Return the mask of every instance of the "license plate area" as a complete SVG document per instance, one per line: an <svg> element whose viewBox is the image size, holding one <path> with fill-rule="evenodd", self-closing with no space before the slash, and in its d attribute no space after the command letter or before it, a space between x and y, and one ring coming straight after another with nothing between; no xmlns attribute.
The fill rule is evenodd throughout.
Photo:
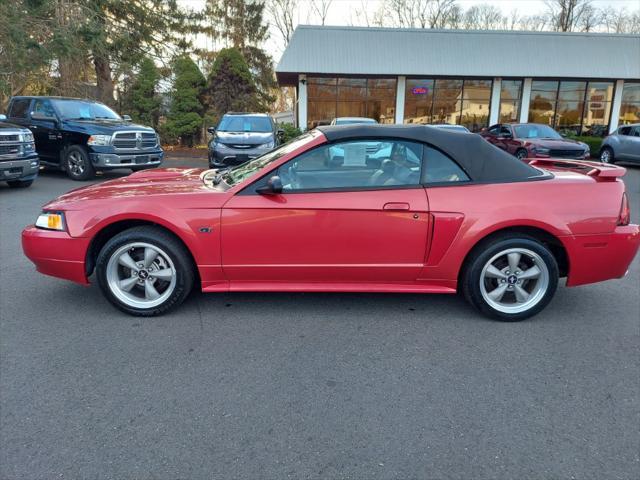
<svg viewBox="0 0 640 480"><path fill-rule="evenodd" d="M147 156L136 156L135 159L135 164L145 164L149 162L149 157Z"/></svg>

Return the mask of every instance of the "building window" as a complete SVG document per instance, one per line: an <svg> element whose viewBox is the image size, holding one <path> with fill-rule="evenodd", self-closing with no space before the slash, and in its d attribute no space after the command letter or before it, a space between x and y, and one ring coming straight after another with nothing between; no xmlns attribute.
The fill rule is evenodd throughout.
<svg viewBox="0 0 640 480"><path fill-rule="evenodd" d="M396 79L372 79L340 77L307 77L308 111L307 128L311 129L317 126L329 124L335 117L366 117L375 119L380 123L394 123L395 117Z"/></svg>
<svg viewBox="0 0 640 480"><path fill-rule="evenodd" d="M519 121L521 97L522 95L522 80L502 80L501 85L500 99L499 122L502 123L514 123Z"/></svg>
<svg viewBox="0 0 640 480"><path fill-rule="evenodd" d="M405 110L404 123L427 124L459 124L464 125L472 131L478 131L488 124L492 80L428 79L407 79L405 94Z"/></svg>
<svg viewBox="0 0 640 480"><path fill-rule="evenodd" d="M619 124L623 125L624 124L636 123L640 122L640 83L625 82L623 88L621 108L620 111Z"/></svg>
<svg viewBox="0 0 640 480"><path fill-rule="evenodd" d="M610 122L610 115L613 91L613 82L557 81L533 81L529 113L529 122L546 124L550 126L564 134L576 136L582 135L605 136Z"/></svg>

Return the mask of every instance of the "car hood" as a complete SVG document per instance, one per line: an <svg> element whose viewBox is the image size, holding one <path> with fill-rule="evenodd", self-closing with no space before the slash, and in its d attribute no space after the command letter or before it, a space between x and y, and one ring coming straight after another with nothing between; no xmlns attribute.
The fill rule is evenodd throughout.
<svg viewBox="0 0 640 480"><path fill-rule="evenodd" d="M155 132L152 128L136 124L122 120L115 120L98 119L94 120L64 120L63 122L65 129L84 132L88 134L111 134L118 131L138 131Z"/></svg>
<svg viewBox="0 0 640 480"><path fill-rule="evenodd" d="M217 139L220 143L234 145L259 145L273 141L274 137L273 132L222 132L218 131L215 135Z"/></svg>
<svg viewBox="0 0 640 480"><path fill-rule="evenodd" d="M5 130L22 130L20 131L26 130L26 128L21 126L10 123L4 121L0 121L0 131Z"/></svg>
<svg viewBox="0 0 640 480"><path fill-rule="evenodd" d="M122 202L134 200L144 201L149 197L155 197L153 201L160 201L158 197L171 206L171 197L193 195L193 203L189 202L190 207L199 208L200 202L208 208L217 208L223 204L226 196L220 194L226 192L221 189L210 188L204 185L201 176L205 169L189 169L167 168L142 171L120 179L99 183L73 190L61 196L44 206L47 210L80 210L96 202L107 203L111 209L115 202Z"/></svg>
<svg viewBox="0 0 640 480"><path fill-rule="evenodd" d="M529 139L522 139L531 144L542 148L555 149L568 149L583 150L586 144L570 139L563 138L561 139L552 139L534 138Z"/></svg>

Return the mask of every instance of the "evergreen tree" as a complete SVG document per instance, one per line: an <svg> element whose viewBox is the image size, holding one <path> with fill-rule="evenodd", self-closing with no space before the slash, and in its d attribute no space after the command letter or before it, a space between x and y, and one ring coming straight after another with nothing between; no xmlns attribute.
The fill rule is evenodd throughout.
<svg viewBox="0 0 640 480"><path fill-rule="evenodd" d="M272 59L262 47L264 43L268 38L268 27L264 19L265 2L261 0L208 0L204 15L209 25L204 30L216 38L221 38L231 47L238 49L243 56L253 77L259 102L259 110L266 110L275 99L272 92L276 85Z"/></svg>
<svg viewBox="0 0 640 480"><path fill-rule="evenodd" d="M161 100L156 91L157 86L160 76L158 69L152 59L145 57L140 64L139 71L136 76L131 87L130 97L131 115L134 120L145 125L149 125L155 128L157 127Z"/></svg>
<svg viewBox="0 0 640 480"><path fill-rule="evenodd" d="M202 93L205 83L205 79L198 67L188 55L182 55L173 61L173 71L175 76L173 88L171 94L171 105L165 129L169 135L180 139L182 145L193 146L199 135L203 122L202 114L204 110L201 100Z"/></svg>
<svg viewBox="0 0 640 480"><path fill-rule="evenodd" d="M246 62L239 50L234 48L220 50L216 58L208 80L207 97L207 102L211 107L217 120L228 111L252 111L261 110L254 81Z"/></svg>

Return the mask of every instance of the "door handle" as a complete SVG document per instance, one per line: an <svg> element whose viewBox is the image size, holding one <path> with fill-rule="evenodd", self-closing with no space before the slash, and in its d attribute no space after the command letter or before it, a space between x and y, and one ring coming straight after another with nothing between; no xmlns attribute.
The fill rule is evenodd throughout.
<svg viewBox="0 0 640 480"><path fill-rule="evenodd" d="M399 202L391 202L384 204L383 210L387 210L406 211L410 210L410 205L409 203Z"/></svg>

